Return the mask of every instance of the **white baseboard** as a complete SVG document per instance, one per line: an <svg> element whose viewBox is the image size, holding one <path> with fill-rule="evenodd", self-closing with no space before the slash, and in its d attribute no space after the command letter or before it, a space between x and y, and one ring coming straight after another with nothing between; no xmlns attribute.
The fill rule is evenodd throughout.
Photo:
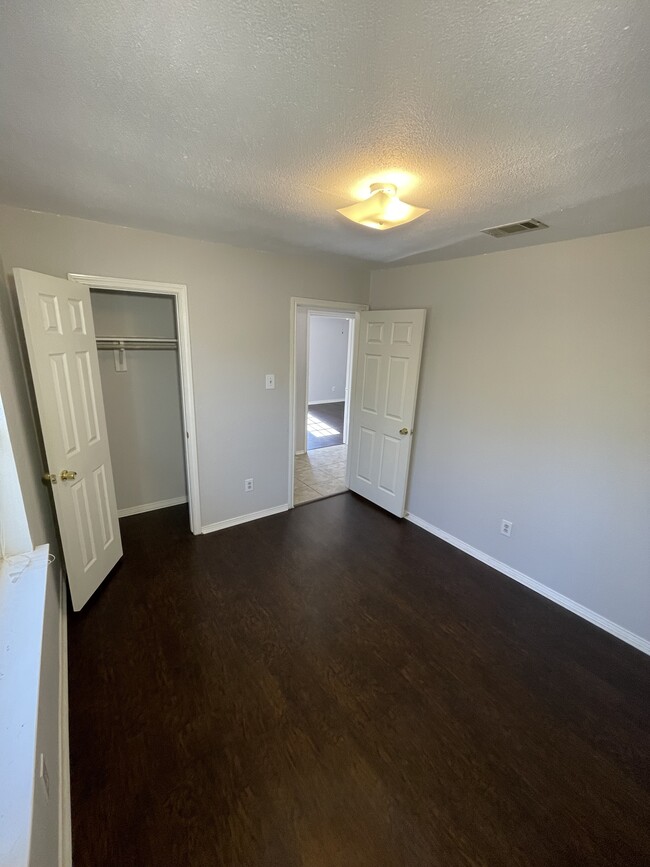
<svg viewBox="0 0 650 867"><path fill-rule="evenodd" d="M288 511L288 503L282 505L273 507L260 511L247 514L223 521L207 525L202 527L202 533L206 534L251 521Z"/></svg>
<svg viewBox="0 0 650 867"><path fill-rule="evenodd" d="M303 455L307 453L305 449L297 451L295 453L296 456Z"/></svg>
<svg viewBox="0 0 650 867"><path fill-rule="evenodd" d="M345 398L336 398L332 399L321 400L311 401L308 402L308 406L312 406L317 405L333 403L345 402Z"/></svg>
<svg viewBox="0 0 650 867"><path fill-rule="evenodd" d="M59 867L72 867L71 810L70 771L69 750L69 708L68 693L67 598L66 575L61 567L59 597L60 601L59 618L59 856L58 861Z"/></svg>
<svg viewBox="0 0 650 867"><path fill-rule="evenodd" d="M412 514L406 513L406 519L421 528L445 541L510 578L524 585L543 596L645 653L650 655L650 641L632 632L519 571L498 560Z"/></svg>
<svg viewBox="0 0 650 867"><path fill-rule="evenodd" d="M178 505L189 502L187 496L182 496L175 498L148 503L123 509L118 509L117 513L119 518L125 517Z"/></svg>

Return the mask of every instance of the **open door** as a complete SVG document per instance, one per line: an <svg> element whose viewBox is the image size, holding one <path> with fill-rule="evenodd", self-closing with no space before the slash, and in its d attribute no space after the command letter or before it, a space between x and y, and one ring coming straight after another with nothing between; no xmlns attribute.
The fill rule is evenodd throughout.
<svg viewBox="0 0 650 867"><path fill-rule="evenodd" d="M407 484L426 310L367 311L359 314L358 350L349 445L349 488L400 518L404 515Z"/></svg>
<svg viewBox="0 0 650 867"><path fill-rule="evenodd" d="M81 609L122 555L122 550L90 299L89 286L21 269L13 269L23 323L48 466L44 479L51 484L74 611Z"/></svg>

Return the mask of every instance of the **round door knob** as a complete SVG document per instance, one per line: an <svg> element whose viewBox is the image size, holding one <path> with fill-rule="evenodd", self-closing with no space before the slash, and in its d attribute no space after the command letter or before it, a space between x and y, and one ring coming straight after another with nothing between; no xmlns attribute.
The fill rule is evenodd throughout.
<svg viewBox="0 0 650 867"><path fill-rule="evenodd" d="M402 435L407 435L409 431L408 432L408 428L404 427L405 428L400 429L399 433Z"/></svg>
<svg viewBox="0 0 650 867"><path fill-rule="evenodd" d="M60 473L60 477L62 481L70 480L74 480L77 476L77 472L75 471L64 470Z"/></svg>

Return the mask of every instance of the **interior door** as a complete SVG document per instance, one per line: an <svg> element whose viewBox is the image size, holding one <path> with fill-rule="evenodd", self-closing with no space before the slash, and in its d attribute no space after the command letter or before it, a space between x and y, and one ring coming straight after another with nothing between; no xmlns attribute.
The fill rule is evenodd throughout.
<svg viewBox="0 0 650 867"><path fill-rule="evenodd" d="M21 269L13 269L31 368L47 461L46 481L51 484L74 611L81 609L122 555L122 551L101 386L89 288L85 285Z"/></svg>
<svg viewBox="0 0 650 867"><path fill-rule="evenodd" d="M358 348L349 447L349 488L400 518L404 512L426 310L416 310L367 311L360 314Z"/></svg>

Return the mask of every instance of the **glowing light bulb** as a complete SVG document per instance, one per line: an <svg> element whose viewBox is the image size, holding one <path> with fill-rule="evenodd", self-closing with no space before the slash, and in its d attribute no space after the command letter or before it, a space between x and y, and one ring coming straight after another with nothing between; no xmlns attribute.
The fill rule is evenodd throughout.
<svg viewBox="0 0 650 867"><path fill-rule="evenodd" d="M416 207L401 201L397 195L397 189L395 185L390 183L372 183L370 187L370 196L364 200L337 211L344 216L354 222L379 230L389 229L412 221L426 213L429 209Z"/></svg>

